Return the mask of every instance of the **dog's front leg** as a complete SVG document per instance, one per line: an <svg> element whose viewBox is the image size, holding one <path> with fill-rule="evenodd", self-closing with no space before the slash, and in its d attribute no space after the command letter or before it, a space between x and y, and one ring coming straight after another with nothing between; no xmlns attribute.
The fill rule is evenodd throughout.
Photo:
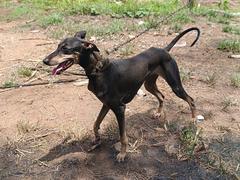
<svg viewBox="0 0 240 180"><path fill-rule="evenodd" d="M101 143L100 136L98 130L100 129L100 125L102 122L104 118L108 112L109 111L109 107L103 104L100 112L94 124L93 130L94 130L95 139L94 140L93 145L90 149L89 151L90 151L98 147Z"/></svg>
<svg viewBox="0 0 240 180"><path fill-rule="evenodd" d="M122 105L112 108L113 111L116 116L118 122L119 128L120 137L121 147L120 153L117 156L118 163L119 162L124 161L126 155L126 151L128 143L128 139L126 135L125 122L125 107L127 106L123 105Z"/></svg>

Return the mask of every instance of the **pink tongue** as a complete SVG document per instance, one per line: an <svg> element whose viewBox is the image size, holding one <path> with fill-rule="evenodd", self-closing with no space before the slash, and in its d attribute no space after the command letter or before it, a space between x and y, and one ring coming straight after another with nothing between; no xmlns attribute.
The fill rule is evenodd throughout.
<svg viewBox="0 0 240 180"><path fill-rule="evenodd" d="M53 69L52 74L53 75L58 75L62 72L69 68L74 63L72 59L68 59L70 60L66 60L58 65L57 67Z"/></svg>
<svg viewBox="0 0 240 180"><path fill-rule="evenodd" d="M53 69L52 74L53 75L61 74L60 73L62 69L63 71L63 66L64 65L60 64L55 68Z"/></svg>

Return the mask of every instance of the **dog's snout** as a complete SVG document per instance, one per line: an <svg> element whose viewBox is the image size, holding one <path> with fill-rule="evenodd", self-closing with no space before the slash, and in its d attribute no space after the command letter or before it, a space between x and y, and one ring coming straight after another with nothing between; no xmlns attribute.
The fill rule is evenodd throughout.
<svg viewBox="0 0 240 180"><path fill-rule="evenodd" d="M45 65L49 65L49 59L47 58L46 57L43 61L43 62Z"/></svg>
<svg viewBox="0 0 240 180"><path fill-rule="evenodd" d="M43 59L43 63L49 66L57 65L56 64L56 62L52 60L54 59L52 58L54 58L59 55L59 51L57 50L54 51Z"/></svg>

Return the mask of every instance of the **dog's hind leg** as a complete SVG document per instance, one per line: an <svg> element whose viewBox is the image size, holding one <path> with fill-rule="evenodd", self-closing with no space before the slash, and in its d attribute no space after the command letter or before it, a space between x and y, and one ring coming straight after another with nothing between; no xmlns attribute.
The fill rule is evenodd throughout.
<svg viewBox="0 0 240 180"><path fill-rule="evenodd" d="M146 90L150 92L152 94L158 99L159 105L159 106L156 113L153 115L158 118L158 117L162 116L162 112L163 104L164 97L162 93L158 90L156 83L156 81L158 77L158 76L159 75L155 74L147 78L147 79L144 84Z"/></svg>
<svg viewBox="0 0 240 180"><path fill-rule="evenodd" d="M192 118L195 118L196 110L195 104L193 98L188 95L182 86L177 86L179 87L173 87L172 89L175 94L180 98L186 101L189 105L191 110L192 116Z"/></svg>
<svg viewBox="0 0 240 180"><path fill-rule="evenodd" d="M166 63L164 69L164 78L172 89L175 94L180 98L187 102L189 105L191 110L192 116L192 118L195 118L196 110L195 104L193 98L192 98L187 94L182 85L178 68L176 63L175 60L171 60Z"/></svg>
<svg viewBox="0 0 240 180"><path fill-rule="evenodd" d="M90 148L89 152L90 151L96 148L100 145L101 142L100 137L98 130L100 129L100 125L104 118L108 112L109 111L109 107L107 107L107 106L103 104L102 107L102 108L98 116L96 121L95 121L93 129L94 131L95 138L93 144L94 145Z"/></svg>

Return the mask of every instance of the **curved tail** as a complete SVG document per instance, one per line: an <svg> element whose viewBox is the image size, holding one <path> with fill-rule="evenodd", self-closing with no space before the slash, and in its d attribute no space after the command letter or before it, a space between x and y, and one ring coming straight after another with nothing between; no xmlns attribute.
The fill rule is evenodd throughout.
<svg viewBox="0 0 240 180"><path fill-rule="evenodd" d="M193 43L192 42L191 47L197 42L200 36L200 30L198 28L194 27L187 29L186 30L182 32L172 40L170 44L169 44L164 48L166 51L170 51L175 44L177 43L180 38L189 32L194 30L197 31L197 36Z"/></svg>

